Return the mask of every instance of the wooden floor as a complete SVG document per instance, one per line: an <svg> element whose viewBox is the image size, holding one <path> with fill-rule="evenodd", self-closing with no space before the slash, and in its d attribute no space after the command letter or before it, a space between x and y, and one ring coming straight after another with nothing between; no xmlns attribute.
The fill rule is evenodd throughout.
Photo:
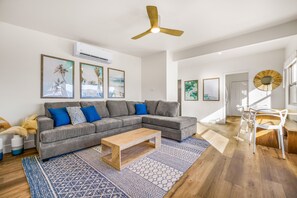
<svg viewBox="0 0 297 198"><path fill-rule="evenodd" d="M287 154L287 160L282 160L280 150L257 145L257 153L253 155L251 146L245 141L236 141L233 136L235 136L239 127L239 118L229 117L226 125L206 125L198 127L197 139L205 137L212 144L183 176L173 187L167 194L166 197L176 197L180 198L195 197L216 197L220 198L229 197L265 197L269 198L276 197L278 198L283 197L297 197L297 155L293 154ZM28 149L22 156L14 157L9 154L4 156L4 160L0 164L0 197L30 197L29 187L22 168L21 158L32 155L37 153L35 149Z"/></svg>

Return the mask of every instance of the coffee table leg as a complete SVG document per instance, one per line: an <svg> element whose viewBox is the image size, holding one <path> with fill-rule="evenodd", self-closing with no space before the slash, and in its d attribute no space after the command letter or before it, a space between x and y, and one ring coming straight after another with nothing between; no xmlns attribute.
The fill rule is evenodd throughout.
<svg viewBox="0 0 297 198"><path fill-rule="evenodd" d="M110 149L111 148L103 144L101 144L101 151L104 152Z"/></svg>
<svg viewBox="0 0 297 198"><path fill-rule="evenodd" d="M113 167L114 167L119 170L121 170L121 152L119 147L117 146L113 146L112 149L112 159L111 159Z"/></svg>
<svg viewBox="0 0 297 198"><path fill-rule="evenodd" d="M161 135L159 135L155 137L155 147L156 149L161 147Z"/></svg>

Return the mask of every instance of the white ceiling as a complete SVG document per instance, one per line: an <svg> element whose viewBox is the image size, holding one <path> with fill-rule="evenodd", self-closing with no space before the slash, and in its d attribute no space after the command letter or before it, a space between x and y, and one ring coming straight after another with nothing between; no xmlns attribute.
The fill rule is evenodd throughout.
<svg viewBox="0 0 297 198"><path fill-rule="evenodd" d="M291 36L260 43L232 49L220 52L213 53L192 58L187 59L180 61L180 66L189 65L201 65L206 64L210 62L216 62L231 59L237 57L243 57L256 54L277 50L283 50L285 51L286 46L291 42L293 42L297 40L297 35L295 36Z"/></svg>
<svg viewBox="0 0 297 198"><path fill-rule="evenodd" d="M254 31L293 20L297 18L297 0L187 0L183 1L179 0L125 0L16 0L0 0L0 20L9 23L67 38L92 44L137 56L145 56L160 51L167 50L176 51L208 43ZM174 28L186 31L182 37L174 37L163 34L151 34L138 40L131 40L130 38L148 29L149 27L149 22L146 11L146 5L157 5L161 19L161 26L169 28Z"/></svg>

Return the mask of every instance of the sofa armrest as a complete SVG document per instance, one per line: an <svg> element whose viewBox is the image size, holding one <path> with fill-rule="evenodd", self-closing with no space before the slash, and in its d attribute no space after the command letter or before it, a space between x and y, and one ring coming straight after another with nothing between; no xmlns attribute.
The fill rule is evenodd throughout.
<svg viewBox="0 0 297 198"><path fill-rule="evenodd" d="M53 119L49 118L45 116L38 116L37 119L38 127L38 131L41 132L47 130L53 129L54 127L54 123Z"/></svg>
<svg viewBox="0 0 297 198"><path fill-rule="evenodd" d="M39 153L40 153L40 134L42 131L49 130L54 128L54 121L52 119L45 116L38 116L37 119L37 123L38 127L37 132L35 138L35 145Z"/></svg>

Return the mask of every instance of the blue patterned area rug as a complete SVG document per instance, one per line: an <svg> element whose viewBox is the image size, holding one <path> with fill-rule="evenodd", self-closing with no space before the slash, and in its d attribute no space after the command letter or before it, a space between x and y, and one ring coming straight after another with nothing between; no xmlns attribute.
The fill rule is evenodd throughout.
<svg viewBox="0 0 297 198"><path fill-rule="evenodd" d="M121 171L117 171L99 159L103 154L100 146L95 147L49 159L49 161L43 162L36 156L24 158L22 162L28 182L30 186L31 195L33 198L40 197L133 197L137 198L146 197L163 197L179 179L183 174L199 157L206 149L210 145L207 141L190 137L181 143L175 141L162 138L162 144L160 149L149 155L133 163Z"/></svg>

